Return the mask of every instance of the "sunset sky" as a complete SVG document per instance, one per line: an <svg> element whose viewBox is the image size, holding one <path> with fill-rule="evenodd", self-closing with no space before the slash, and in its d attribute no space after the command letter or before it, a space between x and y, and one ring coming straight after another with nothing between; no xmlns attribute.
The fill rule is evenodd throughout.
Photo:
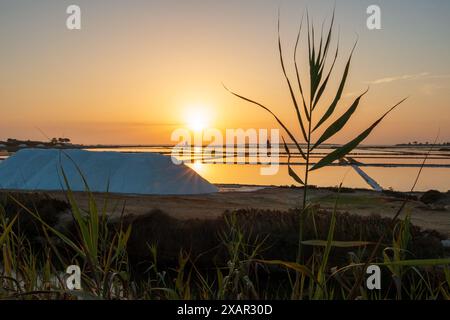
<svg viewBox="0 0 450 320"><path fill-rule="evenodd" d="M281 72L277 49L277 11L280 7L282 37L290 76L294 77L291 60L296 34L303 11L307 7L318 28L324 19L329 19L336 1L336 24L340 31L340 58L333 78L332 95L354 41L359 38L343 99L337 111L342 112L356 96L370 86L370 90L344 132L337 135L332 142L343 142L361 132L388 108L404 97L411 97L390 115L364 143L385 144L413 141L433 141L440 127L440 141L450 140L450 0L384 0L306 1L294 0L195 0L121 0L0 0L0 104L0 141L9 137L44 140L46 136L67 136L77 143L138 144L169 143L172 130L188 125L197 114L204 118L205 125L217 128L273 128L277 125L267 113L234 97L223 88L222 83L233 90L269 106L291 126L296 125L288 90ZM66 27L66 7L71 4L80 5L82 12L82 30L70 32ZM375 3L381 7L382 30L368 30L366 26L366 7Z"/></svg>

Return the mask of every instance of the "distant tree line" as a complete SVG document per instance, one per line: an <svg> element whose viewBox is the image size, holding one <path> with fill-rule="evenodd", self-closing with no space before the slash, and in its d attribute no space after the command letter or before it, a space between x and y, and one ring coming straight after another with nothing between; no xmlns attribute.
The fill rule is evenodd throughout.
<svg viewBox="0 0 450 320"><path fill-rule="evenodd" d="M25 140L21 140L12 138L8 138L5 142L0 141L0 144L11 145L17 145L24 144L31 145L42 144L47 145L66 144L70 144L71 140L68 138L56 137L49 140L51 141L45 142L41 141Z"/></svg>
<svg viewBox="0 0 450 320"><path fill-rule="evenodd" d="M56 143L66 144L70 143L71 140L68 138L52 138L51 141L52 144L58 144Z"/></svg>
<svg viewBox="0 0 450 320"><path fill-rule="evenodd" d="M425 145L432 145L432 143L430 143L427 141L423 143L422 142L414 141L412 142L397 144L399 146L404 146L409 145L407 146L414 145L422 146ZM443 143L438 143L434 145L443 146L450 146L450 142L445 142Z"/></svg>

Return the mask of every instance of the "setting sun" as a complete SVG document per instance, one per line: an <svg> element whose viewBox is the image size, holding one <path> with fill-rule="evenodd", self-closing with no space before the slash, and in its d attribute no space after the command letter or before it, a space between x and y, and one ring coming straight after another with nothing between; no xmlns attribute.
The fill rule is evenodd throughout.
<svg viewBox="0 0 450 320"><path fill-rule="evenodd" d="M209 112L207 108L202 106L198 106L190 108L192 107L186 109L187 115L186 113L187 124L188 128L196 132L199 132L210 126L210 117L211 119Z"/></svg>
<svg viewBox="0 0 450 320"><path fill-rule="evenodd" d="M189 119L188 124L189 128L193 130L194 131L201 131L206 127L206 123L204 119L201 117L196 116L194 117L193 115L192 119Z"/></svg>

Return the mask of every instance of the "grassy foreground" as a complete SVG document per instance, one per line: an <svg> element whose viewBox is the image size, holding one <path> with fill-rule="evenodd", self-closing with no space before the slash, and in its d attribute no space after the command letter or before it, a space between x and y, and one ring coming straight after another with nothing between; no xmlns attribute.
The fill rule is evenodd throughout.
<svg viewBox="0 0 450 320"><path fill-rule="evenodd" d="M178 220L156 209L145 216L126 216L114 220L108 217L108 202L97 203L93 194L89 193L89 210L83 212L74 200L72 192L67 191L67 202L52 199L44 195L20 194L2 195L0 210L0 299L450 299L450 260L439 242L443 238L436 232L423 230L411 224L407 211L403 219L393 220L376 216L364 217L339 212L339 193L336 194L335 211L321 210L314 206L308 207L302 237L303 253L300 262L296 262L298 245L298 210L283 212L248 209L225 213L216 220ZM65 269L70 265L77 265L81 268L82 290L67 290ZM375 264L381 267L381 290L369 290L366 285L366 266ZM300 278L300 285L295 285L295 277Z"/></svg>

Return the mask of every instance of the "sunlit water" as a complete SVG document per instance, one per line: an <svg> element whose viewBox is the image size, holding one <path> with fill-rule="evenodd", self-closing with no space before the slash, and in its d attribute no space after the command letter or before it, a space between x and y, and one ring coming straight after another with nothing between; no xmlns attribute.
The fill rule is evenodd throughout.
<svg viewBox="0 0 450 320"><path fill-rule="evenodd" d="M428 152L428 148L362 147L355 150L348 156L365 165L360 168L386 190L390 188L400 191L408 191L412 188L425 157ZM230 160L235 163L217 163L217 158L202 157L202 150L198 148L193 150L189 157L178 157L182 159L190 159L193 163L187 164L204 178L213 183L220 184L265 185L299 185L288 175L287 155L280 151L278 171L275 175L261 175L261 168L269 165L255 164L248 164L249 156L240 157L236 154L232 157L225 158L223 162ZM423 191L434 189L442 191L450 190L450 151L436 149L430 152L421 173L414 190ZM351 166L340 166L336 164L310 172L309 182L314 185L321 186L337 186L342 182L344 187L361 188L371 188ZM168 147L141 147L137 148L115 148L110 150L126 152L157 152L170 155L172 150ZM291 146L291 165L301 178L304 174L304 162ZM314 151L312 162L316 162L334 149L324 148ZM236 164L240 161L247 164ZM235 150L241 152L244 148ZM247 153L253 149L246 149Z"/></svg>
<svg viewBox="0 0 450 320"><path fill-rule="evenodd" d="M352 151L349 157L363 164L360 168L386 190L390 188L400 191L409 191L413 186L424 159L428 152L428 148L368 147L362 147ZM288 175L287 154L280 151L278 170L274 175L261 175L261 168L269 166L261 164L248 164L248 153L245 157L237 155L223 158L223 162L228 161L232 163L215 163L223 157L210 157L202 155L202 151L198 147L190 154L179 159L190 159L192 163L186 164L211 183L222 184L262 185L299 185ZM450 151L437 148L430 152L415 187L414 191L423 191L434 189L445 192L450 189ZM361 176L349 165L342 166L335 162L333 166L329 166L310 172L309 183L318 186L337 186L342 182L343 186L355 188L371 188ZM171 155L171 147L133 147L95 148L87 150L96 151L139 152L153 152ZM301 178L304 174L304 160L291 148L291 161L292 167ZM311 162L315 163L334 149L328 148L322 148L314 151ZM236 164L243 161L247 164ZM236 151L243 151L243 147Z"/></svg>

